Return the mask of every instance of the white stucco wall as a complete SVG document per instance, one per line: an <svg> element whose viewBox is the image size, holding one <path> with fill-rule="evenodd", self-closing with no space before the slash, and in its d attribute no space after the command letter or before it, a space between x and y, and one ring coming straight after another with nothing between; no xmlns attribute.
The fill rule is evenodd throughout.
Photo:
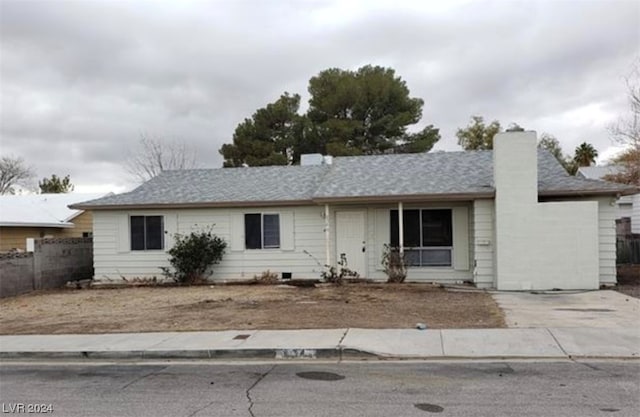
<svg viewBox="0 0 640 417"><path fill-rule="evenodd" d="M494 139L494 178L496 190L495 207L495 286L500 290L559 289L597 289L599 284L599 240L598 201L538 203L536 136L534 132L509 132L497 135Z"/></svg>

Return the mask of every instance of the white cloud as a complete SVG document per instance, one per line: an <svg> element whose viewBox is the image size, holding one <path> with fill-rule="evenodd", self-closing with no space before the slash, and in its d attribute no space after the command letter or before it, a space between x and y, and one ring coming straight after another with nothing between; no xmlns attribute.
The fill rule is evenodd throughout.
<svg viewBox="0 0 640 417"><path fill-rule="evenodd" d="M39 177L70 174L76 187L127 189L130 185L121 164L142 133L185 140L198 151L201 166L221 166L218 148L231 139L236 124L286 91L301 94L306 101L307 79L330 66L353 69L368 63L393 67L407 83L413 95L425 99L424 116L419 128L430 123L441 129L442 137L437 149L458 149L454 132L476 114L543 132L555 134L568 154L583 140L592 143L603 155L611 145L605 126L627 110L623 78L638 53L637 30L640 25L640 3L625 1L561 2L449 1L344 1L89 2L23 1L3 0L0 15L0 132L2 152L21 156L37 169Z"/></svg>

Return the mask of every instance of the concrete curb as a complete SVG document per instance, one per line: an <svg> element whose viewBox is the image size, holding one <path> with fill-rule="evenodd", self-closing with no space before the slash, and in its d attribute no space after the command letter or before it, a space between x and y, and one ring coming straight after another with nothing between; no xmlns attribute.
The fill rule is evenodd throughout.
<svg viewBox="0 0 640 417"><path fill-rule="evenodd" d="M226 349L135 351L62 351L0 352L0 361L33 360L178 360L277 360L285 361L292 360L400 360L449 360L454 361L485 360L568 360L577 359L640 360L638 356L573 355L542 356L528 355L485 355L481 356L435 355L430 356L385 354L350 348L320 349Z"/></svg>
<svg viewBox="0 0 640 417"><path fill-rule="evenodd" d="M0 352L0 360L37 359L74 359L89 360L93 359L120 360L147 360L192 359L247 360L251 359L260 360L293 360L306 359L310 360L323 359L334 359L339 360L346 356L350 358L375 357L376 356L348 349L345 353L342 349L278 349L269 348L265 349L227 349L173 350L123 351L21 351Z"/></svg>

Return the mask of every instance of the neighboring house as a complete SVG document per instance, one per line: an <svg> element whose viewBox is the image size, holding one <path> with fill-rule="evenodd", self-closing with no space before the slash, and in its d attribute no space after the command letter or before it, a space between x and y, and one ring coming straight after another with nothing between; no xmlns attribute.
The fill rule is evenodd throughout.
<svg viewBox="0 0 640 417"><path fill-rule="evenodd" d="M90 236L92 232L92 214L88 211L68 208L68 205L89 199L102 197L105 193L97 194L73 194L68 194L0 195L0 251L19 250L27 250L27 239L46 237L75 237Z"/></svg>
<svg viewBox="0 0 640 417"><path fill-rule="evenodd" d="M94 211L94 264L96 281L105 282L134 278L162 277L159 267L168 265L167 250L172 246L174 233L184 234L208 226L230 244L220 265L215 266L214 280L248 279L269 269L285 278L319 278L324 264L333 265L345 254L349 268L370 279L386 280L381 261L385 244L397 245L409 262L408 281L473 282L477 287L510 290L535 289L593 289L616 282L614 206L615 196L636 191L632 187L569 176L549 152L536 150L535 132L510 132L496 135L494 151L452 152L346 157L336 157L331 164L173 171L165 172L131 192L77 204L71 207Z"/></svg>
<svg viewBox="0 0 640 417"><path fill-rule="evenodd" d="M621 196L616 202L617 208L616 219L629 218L631 222L631 232L633 233L640 234L640 193L636 193L638 194ZM600 166L580 167L577 174L583 178L599 180L603 179L605 176L620 173L624 168L617 165L611 165L609 166Z"/></svg>

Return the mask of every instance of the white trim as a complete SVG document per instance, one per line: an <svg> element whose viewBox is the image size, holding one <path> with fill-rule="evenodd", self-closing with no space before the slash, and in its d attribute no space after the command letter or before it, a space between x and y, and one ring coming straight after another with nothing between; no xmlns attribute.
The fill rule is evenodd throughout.
<svg viewBox="0 0 640 417"><path fill-rule="evenodd" d="M76 224L70 223L30 223L8 222L0 223L0 227L35 227L56 228L74 228Z"/></svg>
<svg viewBox="0 0 640 417"><path fill-rule="evenodd" d="M331 265L330 237L330 212L329 205L325 203L324 208L324 224L325 246L325 257L326 265Z"/></svg>
<svg viewBox="0 0 640 417"><path fill-rule="evenodd" d="M68 217L63 221L68 222L70 222L75 218L79 216L85 212L85 210L77 210L77 211Z"/></svg>

